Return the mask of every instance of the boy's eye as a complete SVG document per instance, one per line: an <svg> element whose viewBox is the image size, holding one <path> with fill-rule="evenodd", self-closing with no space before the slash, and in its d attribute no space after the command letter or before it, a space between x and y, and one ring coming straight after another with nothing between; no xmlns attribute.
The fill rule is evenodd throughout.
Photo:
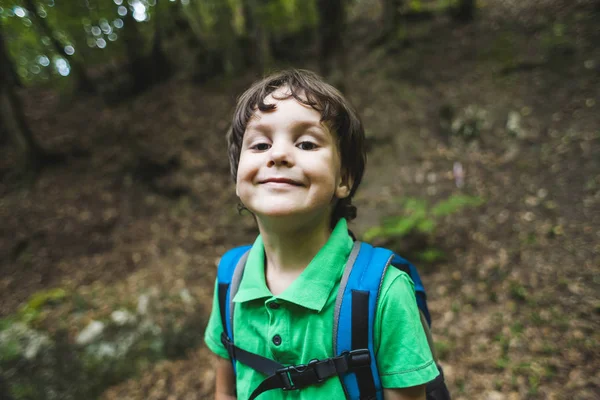
<svg viewBox="0 0 600 400"><path fill-rule="evenodd" d="M251 149L261 151L265 151L269 149L270 147L271 146L267 143L257 143L251 147Z"/></svg>
<svg viewBox="0 0 600 400"><path fill-rule="evenodd" d="M311 142L307 141L302 141L304 142L301 142L296 146L302 150L313 150L318 147L317 146L317 145Z"/></svg>

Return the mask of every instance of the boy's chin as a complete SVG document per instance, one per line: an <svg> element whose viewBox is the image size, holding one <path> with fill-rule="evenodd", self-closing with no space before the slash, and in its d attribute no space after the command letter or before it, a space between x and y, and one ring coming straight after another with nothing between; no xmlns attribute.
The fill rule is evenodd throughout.
<svg viewBox="0 0 600 400"><path fill-rule="evenodd" d="M293 218L300 215L306 214L312 211L308 208L290 201L266 201L263 203L257 205L253 211L256 216L260 218L283 218L281 219Z"/></svg>
<svg viewBox="0 0 600 400"><path fill-rule="evenodd" d="M304 218L306 214L298 210L288 209L283 208L281 209L272 209L265 212L256 212L255 214L259 220L270 221L275 221L279 220L283 221L287 221Z"/></svg>
<svg viewBox="0 0 600 400"><path fill-rule="evenodd" d="M302 210L281 208L279 209L271 209L264 213L260 212L254 213L260 225L264 226L281 227L291 229L309 224L314 226L316 225L320 225L319 222L323 222L329 225L330 213L326 212L319 212L315 210Z"/></svg>

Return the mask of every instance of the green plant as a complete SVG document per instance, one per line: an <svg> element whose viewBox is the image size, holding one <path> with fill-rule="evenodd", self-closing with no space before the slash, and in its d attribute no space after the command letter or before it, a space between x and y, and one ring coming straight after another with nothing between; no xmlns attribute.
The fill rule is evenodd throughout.
<svg viewBox="0 0 600 400"><path fill-rule="evenodd" d="M460 311L461 307L459 302L455 301L454 301L451 306L451 310L455 313L461 312Z"/></svg>
<svg viewBox="0 0 600 400"><path fill-rule="evenodd" d="M525 287L519 282L515 281L511 281L510 284L509 292L511 297L516 300L520 301L524 301L528 298L528 293Z"/></svg>
<svg viewBox="0 0 600 400"><path fill-rule="evenodd" d="M426 263L433 263L441 260L445 258L446 254L442 251L438 249L432 248L428 248L416 254L417 259Z"/></svg>
<svg viewBox="0 0 600 400"><path fill-rule="evenodd" d="M524 325L520 322L518 321L514 323L513 324L510 328L512 333L517 335L522 333L524 329Z"/></svg>
<svg viewBox="0 0 600 400"><path fill-rule="evenodd" d="M398 238L407 236L414 233L428 235L433 234L438 226L439 219L453 214L464 208L472 207L476 207L484 203L484 200L478 197L463 195L453 195L447 199L441 201L432 206L424 199L412 198L407 198L401 201L402 211L398 216L389 217L383 220L382 224L373 227L369 229L364 233L363 238L366 241L371 241L378 238L388 238L393 237ZM441 255L439 252L425 253L425 257L429 256L435 258Z"/></svg>
<svg viewBox="0 0 600 400"><path fill-rule="evenodd" d="M538 394L538 391L540 383L540 378L537 374L532 374L528 376L528 378L529 388L528 393L533 396Z"/></svg>
<svg viewBox="0 0 600 400"><path fill-rule="evenodd" d="M27 323L36 319L39 315L41 310L46 304L60 302L67 296L67 292L64 289L58 288L40 291L32 295L26 304L19 310L18 314L19 320Z"/></svg>
<svg viewBox="0 0 600 400"><path fill-rule="evenodd" d="M494 365L497 370L502 371L508 368L509 364L510 364L510 360L508 357L504 356L495 360Z"/></svg>

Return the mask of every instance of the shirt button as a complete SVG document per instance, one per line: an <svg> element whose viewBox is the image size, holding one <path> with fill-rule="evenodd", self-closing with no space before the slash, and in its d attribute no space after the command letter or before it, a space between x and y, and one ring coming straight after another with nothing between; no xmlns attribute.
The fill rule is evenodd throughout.
<svg viewBox="0 0 600 400"><path fill-rule="evenodd" d="M269 308L274 309L278 309L280 308L280 304L276 302L272 302L268 303Z"/></svg>
<svg viewBox="0 0 600 400"><path fill-rule="evenodd" d="M274 336L273 336L272 340L275 345L278 346L281 344L282 340L280 336L281 335L276 335Z"/></svg>

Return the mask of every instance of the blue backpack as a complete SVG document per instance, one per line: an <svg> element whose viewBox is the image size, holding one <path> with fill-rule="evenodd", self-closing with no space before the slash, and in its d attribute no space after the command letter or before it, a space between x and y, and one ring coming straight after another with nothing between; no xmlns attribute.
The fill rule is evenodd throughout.
<svg viewBox="0 0 600 400"><path fill-rule="evenodd" d="M268 376L253 392L249 400L253 400L267 390L280 389L285 391L296 390L321 383L331 377L339 377L348 399L364 400L368 399L379 400L383 399L383 392L375 358L372 332L374 327L376 304L381 283L386 270L390 265L408 273L414 282L417 304L421 315L421 319L432 353L435 357L430 331L431 320L426 301L426 293L416 268L410 263L390 250L382 248L376 248L363 242L355 241L343 274L337 296L334 314L333 345L335 356L324 360L312 360L308 364L285 366L271 359L244 350L234 345L233 325L234 297L239 288L250 246L237 247L226 252L221 259L217 273L220 313L224 331L221 336L221 341L229 353L234 369L236 360ZM438 363L440 375L426 385L427 400L449 400L450 396L445 384L442 370Z"/></svg>

